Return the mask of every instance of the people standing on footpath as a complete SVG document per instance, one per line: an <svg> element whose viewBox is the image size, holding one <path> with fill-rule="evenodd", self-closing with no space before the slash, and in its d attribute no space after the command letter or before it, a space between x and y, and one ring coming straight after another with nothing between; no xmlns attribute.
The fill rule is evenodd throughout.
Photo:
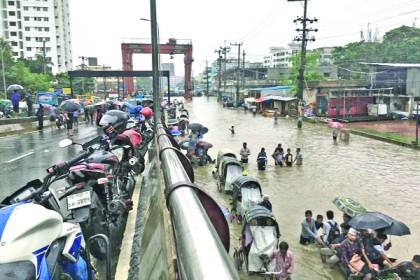
<svg viewBox="0 0 420 280"><path fill-rule="evenodd" d="M27 111L28 117L31 117L33 112L33 108L32 104L33 106L32 99L32 94L31 90L27 90L29 91L25 94L25 98L27 106Z"/></svg>
<svg viewBox="0 0 420 280"><path fill-rule="evenodd" d="M41 104L40 104L36 114L38 122L38 129L41 130L43 129L43 124L44 110L44 106Z"/></svg>
<svg viewBox="0 0 420 280"><path fill-rule="evenodd" d="M56 125L57 109L54 105L52 105L50 106L49 115L50 125L51 127L51 131L55 130Z"/></svg>
<svg viewBox="0 0 420 280"><path fill-rule="evenodd" d="M67 124L67 135L69 136L73 136L73 126L74 118L74 114L73 112L69 112L64 116L66 116Z"/></svg>
<svg viewBox="0 0 420 280"><path fill-rule="evenodd" d="M90 108L86 107L85 106L84 111L85 122L89 122L90 120Z"/></svg>
<svg viewBox="0 0 420 280"><path fill-rule="evenodd" d="M18 90L14 90L14 92L12 94L10 98L11 98L12 103L13 107L13 111L16 113L19 113L19 108L20 94L16 91Z"/></svg>
<svg viewBox="0 0 420 280"><path fill-rule="evenodd" d="M248 158L250 154L250 150L247 146L247 143L245 142L244 141L242 149L240 151L241 160L242 164L247 164L248 162Z"/></svg>

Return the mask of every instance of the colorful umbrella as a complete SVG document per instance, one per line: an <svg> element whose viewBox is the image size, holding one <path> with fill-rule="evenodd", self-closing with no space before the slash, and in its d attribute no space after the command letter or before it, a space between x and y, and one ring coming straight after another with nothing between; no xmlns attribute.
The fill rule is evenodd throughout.
<svg viewBox="0 0 420 280"><path fill-rule="evenodd" d="M117 106L121 106L122 104L123 103L117 100L112 103Z"/></svg>
<svg viewBox="0 0 420 280"><path fill-rule="evenodd" d="M339 129L343 128L343 124L339 122L329 122L329 124L328 124L330 128L339 128Z"/></svg>
<svg viewBox="0 0 420 280"><path fill-rule="evenodd" d="M336 197L332 202L336 205L339 210L347 214L352 217L359 213L367 212L366 208L356 201L350 198L342 197Z"/></svg>
<svg viewBox="0 0 420 280"><path fill-rule="evenodd" d="M82 102L83 107L84 106L86 106L90 105L90 102L89 101L86 101Z"/></svg>

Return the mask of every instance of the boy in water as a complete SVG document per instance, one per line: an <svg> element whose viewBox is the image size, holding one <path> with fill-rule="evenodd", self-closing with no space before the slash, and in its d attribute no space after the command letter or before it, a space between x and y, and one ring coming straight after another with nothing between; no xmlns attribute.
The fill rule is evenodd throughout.
<svg viewBox="0 0 420 280"><path fill-rule="evenodd" d="M299 148L297 148L296 151L296 155L294 161L295 163L296 161L296 165L302 165L303 157L301 153L300 154L301 149Z"/></svg>
<svg viewBox="0 0 420 280"><path fill-rule="evenodd" d="M284 158L285 160L286 165L291 167L293 163L293 155L291 154L291 150L289 149L287 149L287 153Z"/></svg>
<svg viewBox="0 0 420 280"><path fill-rule="evenodd" d="M230 126L232 127L228 130L230 130L232 134L235 134L234 126Z"/></svg>

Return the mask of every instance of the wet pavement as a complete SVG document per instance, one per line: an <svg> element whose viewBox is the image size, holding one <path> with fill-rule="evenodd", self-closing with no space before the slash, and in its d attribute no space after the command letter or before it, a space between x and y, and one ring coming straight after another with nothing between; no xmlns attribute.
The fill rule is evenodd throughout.
<svg viewBox="0 0 420 280"><path fill-rule="evenodd" d="M358 122L351 123L347 123L343 126L346 128L353 129L351 128L358 129L366 129L373 130L381 132L389 132L410 137L412 137L415 141L416 133L416 124L415 120L411 119L409 120L404 120L382 121Z"/></svg>
<svg viewBox="0 0 420 280"><path fill-rule="evenodd" d="M315 215L320 214L325 216L326 210L333 210L337 221L342 223L342 214L331 202L337 196L351 197L369 209L383 212L405 223L410 227L412 235L400 237L392 236L393 247L388 253L393 257L407 261L420 252L420 245L418 241L420 226L418 202L420 198L420 151L414 150L352 134L349 143L332 140L332 131L327 124L304 122L301 130L297 129L296 119L282 118L275 124L273 119L240 110L227 109L217 104L214 98L200 97L185 105L190 113L190 121L201 123L209 128L209 133L205 134L203 139L214 145L210 152L211 157L215 158L220 149L229 148L238 154L243 142L247 142L251 152L250 161L246 168L249 175L259 180L264 194L270 194L273 205L273 212L279 223L282 236L280 240L288 242L295 259L295 270L292 279L345 279L341 272L322 263L316 246L299 246L300 224L304 217L305 210L311 209ZM279 142L285 149L290 148L294 154L297 147L302 148L303 166L283 167L275 166L271 157L265 171L257 171L256 155L263 146L270 156ZM214 164L195 169L195 183L204 188L223 208L230 208L231 196L217 191L217 182L211 175ZM229 223L231 231L231 256L235 245L237 248L242 225ZM241 279L261 279L256 276L249 276L241 271ZM228 128L235 125L235 134L232 135Z"/></svg>

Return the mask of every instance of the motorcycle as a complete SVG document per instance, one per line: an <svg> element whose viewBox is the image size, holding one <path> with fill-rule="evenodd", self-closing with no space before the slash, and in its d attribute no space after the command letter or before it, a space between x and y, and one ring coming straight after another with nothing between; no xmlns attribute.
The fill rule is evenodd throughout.
<svg viewBox="0 0 420 280"><path fill-rule="evenodd" d="M95 270L92 266L89 259L89 250L85 249L85 244L80 227L76 224L68 223L68 218L64 218L61 210L59 201L66 198L73 203L68 203L74 206L85 205L91 201L90 197L75 195L78 186L69 187L62 196L58 197L56 192L50 188L51 184L66 177L70 169L90 154L93 150L89 150L78 155L69 161L52 166L47 169L48 175L42 180L33 180L3 200L0 205L0 243L2 247L0 251L0 279L4 280L35 279L78 279L85 280L94 278ZM109 244L106 249L109 253Z"/></svg>

